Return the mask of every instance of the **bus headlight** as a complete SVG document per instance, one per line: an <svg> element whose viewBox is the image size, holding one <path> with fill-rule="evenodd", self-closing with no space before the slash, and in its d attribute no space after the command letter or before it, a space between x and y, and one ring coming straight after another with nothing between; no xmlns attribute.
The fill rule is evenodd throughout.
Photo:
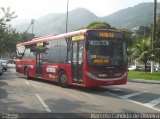
<svg viewBox="0 0 160 119"><path fill-rule="evenodd" d="M107 77L107 74L98 74L98 77L103 77L101 78Z"/></svg>

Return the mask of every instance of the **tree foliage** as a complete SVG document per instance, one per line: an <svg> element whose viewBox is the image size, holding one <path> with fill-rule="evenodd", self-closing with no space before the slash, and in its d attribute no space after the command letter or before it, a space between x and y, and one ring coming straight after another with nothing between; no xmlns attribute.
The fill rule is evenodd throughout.
<svg viewBox="0 0 160 119"><path fill-rule="evenodd" d="M111 28L111 27L108 23L104 22L93 22L89 24L86 28L91 29L102 29Z"/></svg>
<svg viewBox="0 0 160 119"><path fill-rule="evenodd" d="M147 38L140 40L140 42L134 45L133 46L131 50L132 50L132 55L133 59L135 59L141 62L145 65L145 71L147 71L147 63L151 58L151 52L152 52L150 48L151 42L151 40Z"/></svg>
<svg viewBox="0 0 160 119"><path fill-rule="evenodd" d="M24 42L29 41L35 37L35 34L24 32L20 34L20 42Z"/></svg>
<svg viewBox="0 0 160 119"><path fill-rule="evenodd" d="M6 8L6 9L2 7L0 9L0 14L1 12L0 17L0 55L1 57L5 56L3 57L8 57L10 54L10 56L15 52L16 48L16 44L19 40L19 35L17 31L16 33L16 30L11 27L8 23L9 22L13 19L17 17L15 14L15 12L13 12L9 9L11 8Z"/></svg>
<svg viewBox="0 0 160 119"><path fill-rule="evenodd" d="M150 26L140 26L135 30L129 31L131 32L129 36L128 37L129 41L128 39L129 44L127 48L129 49L127 49L128 51L128 56L129 60L127 60L131 63L134 63L132 62L136 59L140 64L140 62L146 65L145 61L146 62L149 62L147 61L152 60L151 57L151 52L153 53L153 51L151 51L151 34L152 34L151 31L152 27ZM146 53L146 49L148 50L148 58L146 59L145 55ZM147 47L147 48L144 48L144 46ZM145 60L144 58L145 57Z"/></svg>
<svg viewBox="0 0 160 119"><path fill-rule="evenodd" d="M146 38L151 36L151 28L148 26L140 26L138 31L137 32L138 35L142 38Z"/></svg>

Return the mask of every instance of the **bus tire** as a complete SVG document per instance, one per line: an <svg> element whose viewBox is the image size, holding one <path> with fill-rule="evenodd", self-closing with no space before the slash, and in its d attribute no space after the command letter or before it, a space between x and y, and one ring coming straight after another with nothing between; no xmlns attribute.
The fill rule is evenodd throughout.
<svg viewBox="0 0 160 119"><path fill-rule="evenodd" d="M28 70L28 68L26 66L24 69L24 75L25 79L29 79Z"/></svg>
<svg viewBox="0 0 160 119"><path fill-rule="evenodd" d="M4 68L5 72L7 71L7 68Z"/></svg>
<svg viewBox="0 0 160 119"><path fill-rule="evenodd" d="M58 78L59 83L61 87L65 88L68 87L67 82L68 81L66 73L64 71L60 71Z"/></svg>

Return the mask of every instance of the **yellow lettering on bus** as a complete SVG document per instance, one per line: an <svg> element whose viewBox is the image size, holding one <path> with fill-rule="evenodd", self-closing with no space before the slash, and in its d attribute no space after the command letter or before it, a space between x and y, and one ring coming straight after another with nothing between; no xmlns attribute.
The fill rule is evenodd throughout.
<svg viewBox="0 0 160 119"><path fill-rule="evenodd" d="M109 59L106 59L102 62L107 63L111 62L110 61Z"/></svg>
<svg viewBox="0 0 160 119"><path fill-rule="evenodd" d="M108 59L94 59L93 62L94 64L103 63L109 63L111 61Z"/></svg>
<svg viewBox="0 0 160 119"><path fill-rule="evenodd" d="M100 32L99 35L99 37L103 37L112 38L114 37L113 33L104 32Z"/></svg>
<svg viewBox="0 0 160 119"><path fill-rule="evenodd" d="M43 43L41 42L36 44L38 45L36 46L43 46Z"/></svg>
<svg viewBox="0 0 160 119"><path fill-rule="evenodd" d="M80 36L76 36L72 37L72 41L83 40L84 40L84 35L78 35Z"/></svg>

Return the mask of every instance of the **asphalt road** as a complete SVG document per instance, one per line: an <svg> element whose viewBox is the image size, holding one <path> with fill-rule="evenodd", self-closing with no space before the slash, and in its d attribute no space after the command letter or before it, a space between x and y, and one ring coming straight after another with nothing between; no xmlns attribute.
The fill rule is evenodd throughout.
<svg viewBox="0 0 160 119"><path fill-rule="evenodd" d="M160 84L139 83L135 82L128 82L127 85L98 87L99 88L86 88L76 87L62 88L56 83L48 81L44 81L35 79L27 80L23 78L23 76L15 72L15 67L10 67L7 72L0 76L0 112L3 113L61 113L149 113L160 113Z"/></svg>

